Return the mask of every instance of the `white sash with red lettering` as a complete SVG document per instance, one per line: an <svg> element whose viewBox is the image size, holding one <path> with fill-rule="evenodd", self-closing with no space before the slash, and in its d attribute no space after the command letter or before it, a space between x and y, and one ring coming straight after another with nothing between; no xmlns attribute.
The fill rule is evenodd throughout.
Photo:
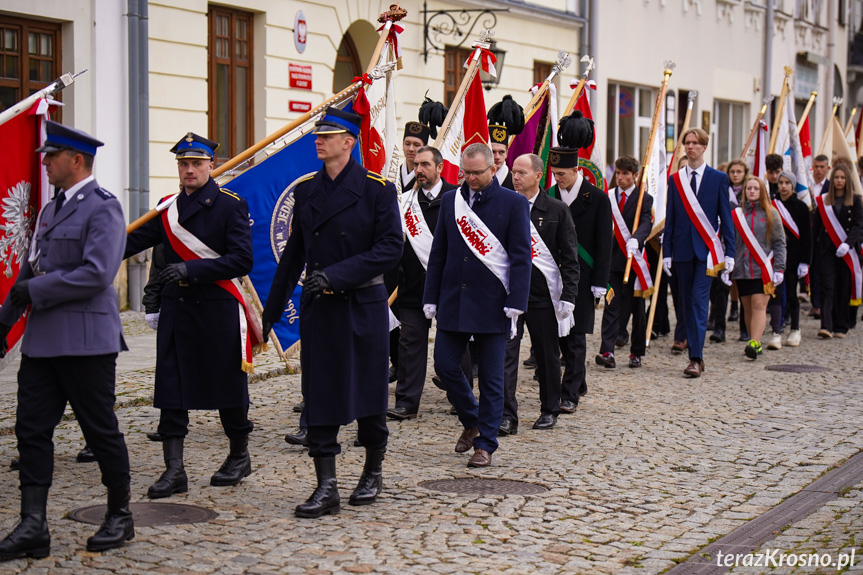
<svg viewBox="0 0 863 575"><path fill-rule="evenodd" d="M698 232L708 249L708 255L706 269L708 275L715 277L724 269L724 251L717 233L709 221L688 181L680 176L680 171L672 175L682 202L693 225Z"/></svg>
<svg viewBox="0 0 863 575"><path fill-rule="evenodd" d="M836 249L847 240L847 234L841 225L836 216L832 206L826 206L824 203L824 194L817 196L816 201L822 222ZM861 266L860 255L856 250L852 248L842 258L851 271L852 283L851 306L859 306L863 300L863 272L861 272Z"/></svg>
<svg viewBox="0 0 863 575"><path fill-rule="evenodd" d="M532 221L530 223L532 264L541 272L546 281L554 308L558 310L563 287L560 271L549 249L542 239ZM559 337L566 337L574 326L574 317L571 313L565 320L558 319L558 331Z"/></svg>
<svg viewBox="0 0 863 575"><path fill-rule="evenodd" d="M402 206L402 216L403 230L413 249L424 269L427 269L429 256L433 240L433 233L428 224L424 216L418 201L419 188L410 192L403 201Z"/></svg>
<svg viewBox="0 0 863 575"><path fill-rule="evenodd" d="M510 293L509 285L510 259L502 244L468 205L460 190L456 190L454 202L454 215L457 227L462 237L472 252L501 282L507 294ZM510 337L516 333L516 317L512 317Z"/></svg>
<svg viewBox="0 0 863 575"><path fill-rule="evenodd" d="M200 259L214 259L222 257L194 235L179 224L177 202L173 202L161 215L165 230L173 250L185 261ZM253 373L253 343L249 331L249 325L255 321L255 317L248 303L243 296L243 291L238 278L233 278L229 280L220 280L213 283L228 292L237 300L240 332L241 358L241 370L247 373Z"/></svg>
<svg viewBox="0 0 863 575"><path fill-rule="evenodd" d="M782 201L778 199L773 199L772 204L779 213L785 228L789 230L795 237L799 239L800 235L799 229L789 212Z"/></svg>
<svg viewBox="0 0 863 575"><path fill-rule="evenodd" d="M746 221L742 207L737 207L732 212L732 217L736 230L741 236L750 254L756 261L761 269L761 278L763 285L763 290L765 294L773 294L775 290L772 279L774 273L771 258L766 254ZM768 213L767 217L771 217Z"/></svg>
<svg viewBox="0 0 863 575"><path fill-rule="evenodd" d="M636 277L633 294L637 297L647 298L651 296L654 290L651 276L649 266L644 259L643 250L633 255L632 262ZM614 223L614 233L617 244L625 256L627 256L627 250L626 245L631 237L631 233L626 224L616 200L616 192L617 188L608 191Z"/></svg>

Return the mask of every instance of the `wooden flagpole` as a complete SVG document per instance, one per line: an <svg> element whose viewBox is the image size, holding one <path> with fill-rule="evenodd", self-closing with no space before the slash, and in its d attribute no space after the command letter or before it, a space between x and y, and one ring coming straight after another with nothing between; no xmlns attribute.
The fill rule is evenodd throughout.
<svg viewBox="0 0 863 575"><path fill-rule="evenodd" d="M363 80L358 80L308 112L303 114L239 154L213 170L210 175L214 179L229 170L239 165L279 139L307 122L312 118L322 113L328 107L339 103L355 95L363 85ZM406 14L402 8L400 12L394 12L392 8L386 14L387 20L371 58L367 71L368 74L375 68L389 36L389 32L393 22L403 19ZM154 208L126 226L126 233L130 233L158 215L159 211Z"/></svg>
<svg viewBox="0 0 863 575"><path fill-rule="evenodd" d="M648 183L645 174L652 152L653 145L656 134L669 79L675 66L672 61L665 61L664 75L659 94L656 101L651 129L644 158L638 179L639 193L636 211L636 215L631 233L633 237L637 229L644 196ZM626 266L624 271L623 284L628 284L632 263L632 256L628 253Z"/></svg>
<svg viewBox="0 0 863 575"><path fill-rule="evenodd" d="M784 115L789 87L789 78L792 73L792 69L787 66L784 69L785 75L776 114L774 119L774 123L769 144L768 154L772 154L775 153L779 129L784 119Z"/></svg>
<svg viewBox="0 0 863 575"><path fill-rule="evenodd" d="M818 156L823 154L827 144L828 138L832 137L833 123L832 119L836 116L839 106L843 103L843 99L835 96L832 101L833 105L833 110L828 125L823 135L818 151Z"/></svg>
<svg viewBox="0 0 863 575"><path fill-rule="evenodd" d="M687 110L686 111L684 121L674 151L670 165L669 173L676 170L676 165L680 158L684 152L683 139L684 135L689 129L694 102L697 96L697 91L691 90L688 94Z"/></svg>
<svg viewBox="0 0 863 575"><path fill-rule="evenodd" d="M586 55L581 58L580 62L587 63L585 70L575 89L575 90L561 117L571 114L583 90L590 73L595 67L595 60L587 55Z"/></svg>
<svg viewBox="0 0 863 575"><path fill-rule="evenodd" d="M745 160L752 142L760 127L760 123L767 110L767 107L773 99L773 96L768 96L763 100L763 104L753 124L753 126L741 152L739 159L746 161Z"/></svg>
<svg viewBox="0 0 863 575"><path fill-rule="evenodd" d="M801 132L804 124L812 107L817 96L817 91L812 91L797 126L798 137Z"/></svg>
<svg viewBox="0 0 863 575"><path fill-rule="evenodd" d="M853 120L856 115L857 109L855 106L852 110L845 128L845 137L849 136L853 128Z"/></svg>

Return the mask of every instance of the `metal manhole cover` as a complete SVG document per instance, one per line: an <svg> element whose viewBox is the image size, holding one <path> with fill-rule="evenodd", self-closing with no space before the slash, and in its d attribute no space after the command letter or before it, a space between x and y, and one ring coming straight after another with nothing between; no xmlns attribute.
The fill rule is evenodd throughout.
<svg viewBox="0 0 863 575"><path fill-rule="evenodd" d="M136 527L146 527L160 525L170 525L206 522L215 518L219 515L211 510L197 506L171 503L156 503L143 502L139 503L131 503L130 507ZM77 509L69 513L69 518L85 523L96 525L101 525L106 511L106 505L98 505Z"/></svg>
<svg viewBox="0 0 863 575"><path fill-rule="evenodd" d="M828 368L810 364L780 364L778 365L770 365L765 367L765 369L773 371L795 373L811 373L827 371L830 369Z"/></svg>
<svg viewBox="0 0 863 575"><path fill-rule="evenodd" d="M426 481L420 482L419 486L426 489L447 492L453 492L461 494L500 495L532 495L547 492L547 488L536 484L514 480L496 479L468 478Z"/></svg>

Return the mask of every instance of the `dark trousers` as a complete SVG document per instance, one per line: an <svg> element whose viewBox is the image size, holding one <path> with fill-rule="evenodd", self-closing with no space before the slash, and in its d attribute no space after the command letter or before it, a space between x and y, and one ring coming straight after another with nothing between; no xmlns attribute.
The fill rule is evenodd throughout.
<svg viewBox="0 0 863 575"><path fill-rule="evenodd" d="M816 255L811 262L808 276L809 278L810 300L812 308L822 308L822 303L821 287L822 281L821 282L822 271L821 258Z"/></svg>
<svg viewBox="0 0 863 575"><path fill-rule="evenodd" d="M519 319L517 336L507 341L504 368L504 404L503 417L518 422L516 393L520 343L523 335L523 327L526 323L533 344L537 365L536 371L539 382L540 410L542 414L559 414L561 391L561 370L557 318L552 307L529 309Z"/></svg>
<svg viewBox="0 0 863 575"><path fill-rule="evenodd" d="M314 457L332 457L338 455L341 451L341 446L338 440L339 425L330 425L326 426L308 426L309 456ZM386 448L388 439L388 430L386 422L386 413L357 419L358 429L357 439L365 448L376 449Z"/></svg>
<svg viewBox="0 0 863 575"><path fill-rule="evenodd" d="M623 284L623 272L614 272L610 273L609 282L615 294L611 302L606 302L602 319L600 353L614 353L616 341L621 331L628 324L630 316L632 316L632 333L630 342L630 352L639 357L645 355L646 349L646 324L645 301L642 297L634 295L635 273L632 273L628 284Z"/></svg>
<svg viewBox="0 0 863 575"><path fill-rule="evenodd" d="M586 375L586 335L582 333L577 333L573 330L566 336L559 339L564 361L564 372L562 380L561 401L570 401L578 405L580 395L587 392Z"/></svg>
<svg viewBox="0 0 863 575"><path fill-rule="evenodd" d="M712 319L714 324L714 330L720 330L725 331L726 327L726 323L727 307L730 290L730 286L727 286L722 282L720 277L715 277L711 283L710 294L710 319Z"/></svg>
<svg viewBox="0 0 863 575"><path fill-rule="evenodd" d="M800 304L797 295L799 279L795 273L787 273L784 282L784 286L786 297L786 304L788 312L790 316L790 329L795 330L799 330Z"/></svg>
<svg viewBox="0 0 863 575"><path fill-rule="evenodd" d="M686 338L688 342L689 356L691 360L703 359L703 346L705 338L709 303L710 288L713 277L706 275L706 261L691 260L685 262L675 261L673 273L677 276L678 286L678 301L684 311L686 330Z"/></svg>
<svg viewBox="0 0 863 575"><path fill-rule="evenodd" d="M832 332L847 333L849 326L851 290L851 273L844 261L832 255L824 255L820 258L821 284L821 327Z"/></svg>
<svg viewBox="0 0 863 575"><path fill-rule="evenodd" d="M51 486L54 463L54 446L52 438L56 425L61 421L67 402L72 406L87 444L93 451L100 467L103 485L109 488L123 487L130 484L130 467L127 449L114 412L115 398L115 365L117 353L96 356L66 356L47 358L33 358L25 354L22 356L18 377L17 408L15 429L20 457L20 486Z"/></svg>
<svg viewBox="0 0 863 575"><path fill-rule="evenodd" d="M248 405L241 407L219 409L220 419L226 436L231 439L239 439L251 433L254 426L248 418ZM176 409L161 409L158 431L165 438L185 437L188 433L189 415L188 410Z"/></svg>
<svg viewBox="0 0 863 575"><path fill-rule="evenodd" d="M675 341L683 341L687 339L686 330L686 312L679 294L679 277L676 271L676 264L672 262L672 276L668 279L672 297L672 301L675 311L676 323L673 336Z"/></svg>
<svg viewBox="0 0 863 575"><path fill-rule="evenodd" d="M428 349L428 337L431 324L431 320L427 320L421 308L401 307L400 312L401 329L398 344L398 380L395 391L395 406L406 408L409 412L414 413L418 411L427 373Z"/></svg>
<svg viewBox="0 0 863 575"><path fill-rule="evenodd" d="M456 410L460 421L465 429L478 428L480 434L473 442L474 447L492 453L498 448L497 436L503 413L504 380L503 373L505 346L509 333L476 333L456 332L438 329L435 342L434 359L435 370L447 389L449 398ZM478 384L480 395L478 403L470 384L462 368L462 362L467 344L472 334L478 351Z"/></svg>

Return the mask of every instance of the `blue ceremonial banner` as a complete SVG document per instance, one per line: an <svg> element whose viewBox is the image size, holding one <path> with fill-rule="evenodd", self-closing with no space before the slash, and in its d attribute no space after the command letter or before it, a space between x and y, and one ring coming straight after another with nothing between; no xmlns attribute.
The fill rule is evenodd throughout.
<svg viewBox="0 0 863 575"><path fill-rule="evenodd" d="M278 263L290 233L294 204L293 192L297 183L306 177L315 173L322 167L322 163L317 157L315 146L315 134L306 134L241 174L223 186L247 200L249 208L254 255L254 267L249 276L262 302L266 303ZM301 287L297 285L285 309L281 321L274 326L274 331L286 353L299 339L299 311ZM360 162L359 146L354 146L353 157Z"/></svg>

